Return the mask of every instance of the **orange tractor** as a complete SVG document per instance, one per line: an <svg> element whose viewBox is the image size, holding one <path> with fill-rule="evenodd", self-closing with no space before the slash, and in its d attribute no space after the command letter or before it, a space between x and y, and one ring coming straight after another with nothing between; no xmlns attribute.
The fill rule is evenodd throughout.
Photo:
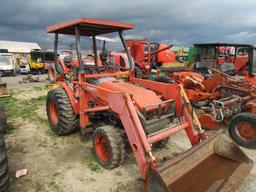
<svg viewBox="0 0 256 192"><path fill-rule="evenodd" d="M144 190L149 192L188 191L234 191L249 172L252 167L252 162L229 138L217 131L209 135L205 134L197 120L196 116L183 98L185 94L180 86L176 84L169 84L134 78L134 64L122 32L133 28L132 24L114 22L85 18L81 18L49 26L46 32L55 34L54 50L55 54L55 67L58 71L60 64L69 65L69 70L62 72L57 79L58 88L50 90L47 96L46 107L48 119L51 128L57 135L66 135L72 133L79 127L82 132L93 129L93 151L100 164L107 169L112 169L122 164L125 158L127 140L132 151L144 182ZM130 70L121 72L116 66L108 62L101 66L98 65L98 58L96 40L96 36L109 33L118 33L121 40L130 65ZM178 156L161 164L152 149L152 145L163 142L172 135L184 130L192 146L190 150ZM63 63L57 56L59 34L75 35L77 57ZM94 59L94 65L87 65L82 58L80 40L81 36L92 36ZM120 78L126 76L125 80ZM204 179L207 173L208 178Z"/></svg>

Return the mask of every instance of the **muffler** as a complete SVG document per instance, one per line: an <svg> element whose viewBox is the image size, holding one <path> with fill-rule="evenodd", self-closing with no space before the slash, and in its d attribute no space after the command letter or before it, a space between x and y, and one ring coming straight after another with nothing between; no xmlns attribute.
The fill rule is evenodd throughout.
<svg viewBox="0 0 256 192"><path fill-rule="evenodd" d="M156 169L151 169L148 174L148 180L146 186L148 192L200 192L231 191L235 191L246 177L249 173L253 166L253 161L225 134L220 129L219 131L214 132L206 139L189 150L173 159L168 160Z"/></svg>

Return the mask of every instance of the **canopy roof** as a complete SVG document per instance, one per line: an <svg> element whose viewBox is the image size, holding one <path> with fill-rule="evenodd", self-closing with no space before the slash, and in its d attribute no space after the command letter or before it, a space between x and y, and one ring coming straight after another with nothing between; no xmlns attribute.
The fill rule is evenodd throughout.
<svg viewBox="0 0 256 192"><path fill-rule="evenodd" d="M255 47L255 46L251 44L247 44L231 43L200 43L198 44L194 44L194 46L208 47L212 46L217 47L223 46L230 47Z"/></svg>
<svg viewBox="0 0 256 192"><path fill-rule="evenodd" d="M79 25L80 31L80 35L85 36L99 35L109 33L115 32L132 29L135 28L133 24L124 23L114 22L102 20L98 20L89 18L79 18L73 20L67 21L49 26L47 27L46 31L49 33L55 33L64 34L75 35L75 27Z"/></svg>

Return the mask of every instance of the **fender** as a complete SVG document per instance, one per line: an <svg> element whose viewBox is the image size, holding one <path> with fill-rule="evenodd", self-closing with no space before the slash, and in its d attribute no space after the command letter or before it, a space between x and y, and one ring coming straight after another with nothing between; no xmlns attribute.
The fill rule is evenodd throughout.
<svg viewBox="0 0 256 192"><path fill-rule="evenodd" d="M63 81L59 81L58 84L59 86L63 87L66 92L67 93L71 103L73 109L76 115L79 115L79 105L78 101L74 96L74 91Z"/></svg>

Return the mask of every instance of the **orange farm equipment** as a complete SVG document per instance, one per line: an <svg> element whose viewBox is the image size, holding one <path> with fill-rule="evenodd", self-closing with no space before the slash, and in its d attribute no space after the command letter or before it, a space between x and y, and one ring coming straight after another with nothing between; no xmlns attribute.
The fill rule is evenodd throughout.
<svg viewBox="0 0 256 192"><path fill-rule="evenodd" d="M207 44L195 44L194 47L195 52L194 53L194 57L193 61L194 65L194 70L200 72L208 74L207 68L211 67L231 75L237 75L245 79L250 81L256 85L255 71L256 61L255 57L256 55L256 50L254 46L249 44L239 44L217 43L209 43Z"/></svg>
<svg viewBox="0 0 256 192"><path fill-rule="evenodd" d="M168 75L178 83L183 85L186 92L186 95L193 106L199 110L199 120L203 128L210 129L220 129L223 125L227 126L232 139L241 146L249 148L256 148L256 86L249 81L245 81L212 68L206 69L213 75L205 80L203 75L190 70L186 70L179 72L169 72Z"/></svg>
<svg viewBox="0 0 256 192"><path fill-rule="evenodd" d="M131 40L126 40L127 45L129 49L134 60L135 66L134 71L135 69L135 76L139 78L149 78L151 75L151 70L153 69L157 69L163 63L167 63L175 61L175 54L172 50L170 45L155 43L151 43L150 41L146 40L139 40L129 39Z"/></svg>
<svg viewBox="0 0 256 192"><path fill-rule="evenodd" d="M79 127L84 134L89 129L93 130L93 151L100 164L107 169L112 169L120 165L125 160L127 140L133 153L138 167L144 182L144 190L151 192L182 191L204 191L209 190L214 191L225 190L234 191L249 172L252 166L252 162L229 138L217 131L208 136L202 130L193 112L183 99L184 94L181 87L176 84L169 84L134 78L134 64L122 32L133 28L132 24L114 22L85 18L77 19L49 26L46 32L55 34L54 50L55 54L55 68L59 71L59 63L57 55L59 34L75 35L77 58L73 58L68 62L62 63L71 65L65 73L60 74L57 80L58 88L50 90L47 96L46 107L49 123L52 130L59 135L66 135L72 133ZM108 33L118 33L129 61L130 67L128 71L120 71L110 63L99 66L97 53L96 36ZM176 158L168 160L161 164L152 149L152 145L163 141L172 135L184 130L191 144L192 148ZM88 65L82 60L80 41L81 36L87 36L92 37L94 57L94 65ZM127 76L126 82L119 77ZM209 176L207 181L205 175Z"/></svg>

